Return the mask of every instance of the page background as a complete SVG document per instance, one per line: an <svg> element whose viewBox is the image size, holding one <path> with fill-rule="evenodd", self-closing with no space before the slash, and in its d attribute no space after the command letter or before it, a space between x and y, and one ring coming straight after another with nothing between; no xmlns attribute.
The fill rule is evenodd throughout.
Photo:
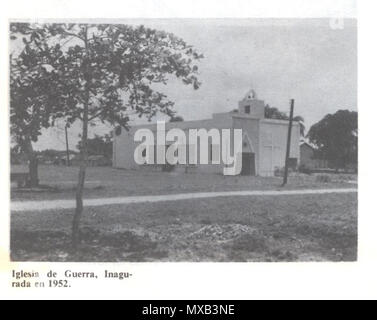
<svg viewBox="0 0 377 320"><path fill-rule="evenodd" d="M7 1L1 13L1 52L0 97L2 106L0 120L3 133L0 137L3 150L0 167L2 175L0 185L1 206L0 225L0 298L79 299L228 299L286 299L377 298L377 245L375 192L377 180L375 166L375 124L377 117L375 104L376 46L374 41L376 4L372 1L360 1L358 17L359 21L359 115L360 119L359 144L359 261L355 263L171 263L124 263L112 264L90 263L9 263L9 184L8 61L8 19L52 18L56 19L115 18L172 18L278 17L356 17L356 1L301 1L297 0L275 1L270 0L258 1L243 0L221 1L184 1L164 0L126 1L109 0L105 2L59 0L39 1ZM78 280L72 282L72 289L11 289L9 285L12 268L24 268L30 270L62 270L71 269L77 271L102 270L106 267L114 271L130 271L136 276L126 281Z"/></svg>

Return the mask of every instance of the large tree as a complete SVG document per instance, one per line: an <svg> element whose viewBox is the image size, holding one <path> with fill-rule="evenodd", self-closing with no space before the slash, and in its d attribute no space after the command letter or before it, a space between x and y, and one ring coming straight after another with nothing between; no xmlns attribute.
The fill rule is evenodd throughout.
<svg viewBox="0 0 377 320"><path fill-rule="evenodd" d="M327 115L321 120L310 128L308 135L309 140L318 147L318 153L321 157L330 161L337 169L344 168L349 164L356 163L357 161L358 139L358 115L356 111L342 110L338 110L336 113Z"/></svg>
<svg viewBox="0 0 377 320"><path fill-rule="evenodd" d="M10 56L10 125L12 141L17 152L27 155L29 163L29 186L34 187L38 185L38 161L33 148L33 142L36 142L41 134L43 128L48 128L53 124L54 118L53 104L51 100L51 94L48 94L49 90L54 90L51 79L54 75L48 72L45 68L43 56L40 49L34 44L41 45L33 32L27 38L23 36L23 49L19 52ZM18 26L11 29L11 40L15 42L20 34Z"/></svg>
<svg viewBox="0 0 377 320"><path fill-rule="evenodd" d="M200 86L197 76L199 67L194 62L203 57L194 48L181 39L172 34L140 26L93 24L47 24L37 25L23 24L18 26L18 31L28 35L37 34L37 40L33 47L43 55L44 65L48 65L47 72L55 76L51 84L54 88L54 103L55 117L64 117L69 124L80 120L82 127L80 156L81 160L76 195L76 208L72 225L73 246L77 246L80 240L79 229L83 208L83 193L88 152L87 144L89 126L101 122L107 122L113 125L117 124L127 128L130 113L150 119L159 112L166 114L171 117L175 115L173 108L174 103L168 99L166 95L156 89L158 84L165 84L172 78L180 78L185 85L192 85L195 90ZM51 94L50 90L45 94Z"/></svg>

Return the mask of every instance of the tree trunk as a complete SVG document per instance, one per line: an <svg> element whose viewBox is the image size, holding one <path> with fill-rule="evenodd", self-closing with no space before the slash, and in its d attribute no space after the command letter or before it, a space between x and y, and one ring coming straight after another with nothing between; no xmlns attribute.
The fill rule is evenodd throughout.
<svg viewBox="0 0 377 320"><path fill-rule="evenodd" d="M84 106L83 128L83 132L81 142L82 147L80 153L80 164L78 182L76 192L76 207L72 225L72 244L74 249L76 249L80 242L80 223L83 211L83 193L85 180L87 161L87 147L88 125L88 106Z"/></svg>
<svg viewBox="0 0 377 320"><path fill-rule="evenodd" d="M80 224L83 211L83 195L87 162L88 153L87 149L89 113L90 89L90 71L88 65L88 61L84 60L83 65L85 65L85 71L84 76L86 81L85 88L85 101L83 105L83 126L81 142L82 147L80 153L80 165L78 181L76 192L76 208L72 224L72 242L73 248L75 251L80 243ZM88 59L89 55L87 35L89 29L86 27L84 39L87 56L86 58Z"/></svg>
<svg viewBox="0 0 377 320"><path fill-rule="evenodd" d="M28 157L29 165L28 163L29 173L29 180L27 183L29 187L36 187L39 185L38 172L38 160L33 149L32 144L30 140L26 140L28 141L25 141L25 147Z"/></svg>
<svg viewBox="0 0 377 320"><path fill-rule="evenodd" d="M73 221L72 226L72 243L74 248L76 249L80 242L80 223L83 211L83 192L85 179L86 169L86 164L82 159L80 165L78 183L76 193L76 207Z"/></svg>
<svg viewBox="0 0 377 320"><path fill-rule="evenodd" d="M38 187L39 183L38 174L38 160L36 156L34 154L29 161L29 185L31 188L36 187Z"/></svg>

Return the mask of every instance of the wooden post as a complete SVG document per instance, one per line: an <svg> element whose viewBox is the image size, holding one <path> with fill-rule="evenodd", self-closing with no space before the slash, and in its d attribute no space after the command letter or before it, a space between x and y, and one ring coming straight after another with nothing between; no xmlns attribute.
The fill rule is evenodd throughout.
<svg viewBox="0 0 377 320"><path fill-rule="evenodd" d="M288 135L287 139L287 143L286 156L285 163L284 180L282 186L284 186L287 184L288 180L288 169L290 155L291 137L293 121L294 105L294 99L291 99L290 113L289 120Z"/></svg>
<svg viewBox="0 0 377 320"><path fill-rule="evenodd" d="M69 166L70 166L69 147L68 138L68 134L67 130L68 124L66 124L65 127L65 131L66 147L66 165Z"/></svg>

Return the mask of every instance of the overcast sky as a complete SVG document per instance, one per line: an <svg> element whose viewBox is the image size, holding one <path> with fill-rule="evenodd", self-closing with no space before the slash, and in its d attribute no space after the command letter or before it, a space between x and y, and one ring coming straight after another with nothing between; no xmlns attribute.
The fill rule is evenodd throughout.
<svg viewBox="0 0 377 320"><path fill-rule="evenodd" d="M212 113L229 111L237 107L238 102L251 87L255 90L259 98L272 106L288 112L290 98L294 98L296 102L295 114L303 116L308 128L327 114L332 113L339 109L357 110L357 26L355 20L344 20L344 29L332 29L329 19L259 19L237 20L233 19L221 20L122 20L128 24L142 25L172 32L193 46L206 57L199 63L202 86L197 92L177 81L171 82L163 89L174 102L177 112L186 120L202 119L211 117ZM64 149L64 131L60 129L53 129L44 132L35 146L39 150L49 148ZM71 148L76 146L79 127L75 126L69 133ZM91 134L107 132L111 127L102 127L97 129L91 128Z"/></svg>

